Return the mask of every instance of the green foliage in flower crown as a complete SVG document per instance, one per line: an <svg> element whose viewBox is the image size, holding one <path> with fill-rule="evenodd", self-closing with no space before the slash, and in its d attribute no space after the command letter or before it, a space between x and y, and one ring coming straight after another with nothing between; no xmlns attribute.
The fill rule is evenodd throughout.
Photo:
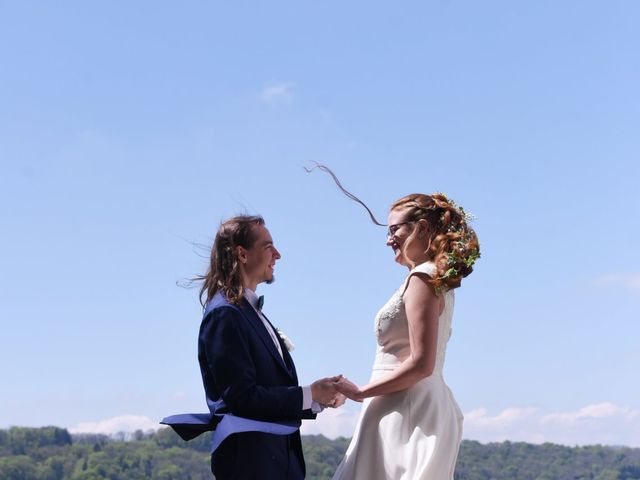
<svg viewBox="0 0 640 480"><path fill-rule="evenodd" d="M467 267L471 267L475 262L475 261L481 257L480 252L477 250L472 250L469 256L464 260L465 264Z"/></svg>
<svg viewBox="0 0 640 480"><path fill-rule="evenodd" d="M471 249L466 257L462 255L468 247L471 233L465 224L455 226L450 226L448 232L459 234L461 236L460 240L454 243L454 251L447 253L448 264L453 265L459 262L464 263L467 267L471 267L481 256L478 249ZM465 220L465 223L477 217L469 213L465 212L463 208L457 205L451 200L448 202L457 209Z"/></svg>
<svg viewBox="0 0 640 480"><path fill-rule="evenodd" d="M457 269L452 267L453 268L449 268L445 273L442 278L451 278L457 276L458 274L459 273Z"/></svg>
<svg viewBox="0 0 640 480"><path fill-rule="evenodd" d="M443 193L438 194L445 198L447 203L456 210L462 221L454 222L447 228L447 233L456 235L456 239L451 242L451 251L446 253L446 257L448 268L439 279L446 280L454 279L466 270L471 268L481 255L479 249L470 246L476 244L477 240L475 233L466 223L476 218L474 215L465 211L463 207L458 205L451 199ZM439 294L448 287L444 285L436 289L436 294ZM445 221L444 213L440 220Z"/></svg>

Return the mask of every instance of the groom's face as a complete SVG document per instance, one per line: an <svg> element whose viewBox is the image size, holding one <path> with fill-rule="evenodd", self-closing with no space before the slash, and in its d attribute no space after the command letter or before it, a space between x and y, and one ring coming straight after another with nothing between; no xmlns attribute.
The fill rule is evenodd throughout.
<svg viewBox="0 0 640 480"><path fill-rule="evenodd" d="M263 282L271 283L274 279L274 269L276 261L282 257L275 247L271 236L268 230L262 225L255 225L254 228L255 241L250 249L245 249L245 261L243 265L245 276L257 285Z"/></svg>

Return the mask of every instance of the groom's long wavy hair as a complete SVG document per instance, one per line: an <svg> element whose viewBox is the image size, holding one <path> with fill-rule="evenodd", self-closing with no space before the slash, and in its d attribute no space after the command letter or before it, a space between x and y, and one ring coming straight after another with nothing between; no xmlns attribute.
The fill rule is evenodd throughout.
<svg viewBox="0 0 640 480"><path fill-rule="evenodd" d="M238 305L244 296L240 267L235 248L240 245L246 249L252 248L256 240L255 225L265 225L264 219L260 216L241 215L226 220L220 225L211 250L209 266L205 275L197 276L193 280L203 282L200 291L200 303L204 306L217 293L221 290L229 302Z"/></svg>

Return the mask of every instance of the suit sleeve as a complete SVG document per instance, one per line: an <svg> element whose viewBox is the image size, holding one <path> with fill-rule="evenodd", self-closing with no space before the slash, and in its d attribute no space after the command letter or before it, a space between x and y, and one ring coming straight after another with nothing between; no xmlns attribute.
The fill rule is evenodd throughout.
<svg viewBox="0 0 640 480"><path fill-rule="evenodd" d="M298 386L261 385L257 383L255 360L251 354L246 323L242 321L240 313L229 307L222 307L214 310L204 321L201 333L201 339L206 356L208 367L212 374L217 390L232 413L249 418L266 420L273 419L300 418L302 405L302 388Z"/></svg>

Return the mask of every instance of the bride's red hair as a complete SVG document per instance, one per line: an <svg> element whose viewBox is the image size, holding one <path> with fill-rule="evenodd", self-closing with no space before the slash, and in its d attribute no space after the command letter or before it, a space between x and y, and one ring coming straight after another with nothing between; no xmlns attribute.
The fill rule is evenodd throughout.
<svg viewBox="0 0 640 480"><path fill-rule="evenodd" d="M428 281L437 292L456 288L460 286L462 278L468 276L473 270L473 264L480 255L480 248L476 233L467 223L467 216L464 211L442 193L437 193L432 195L418 194L410 194L395 201L391 206L391 211L406 211L406 221L413 221L426 220L428 227L428 233L423 249L427 259L436 265L436 274ZM419 241L415 228L404 244L403 249L406 253L408 246Z"/></svg>

